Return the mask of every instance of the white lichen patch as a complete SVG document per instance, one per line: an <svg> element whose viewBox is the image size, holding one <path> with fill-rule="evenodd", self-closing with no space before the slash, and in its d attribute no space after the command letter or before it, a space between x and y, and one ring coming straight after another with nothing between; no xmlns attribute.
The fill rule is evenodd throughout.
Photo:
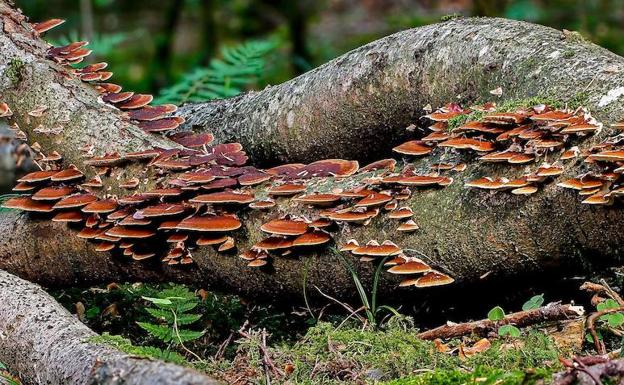
<svg viewBox="0 0 624 385"><path fill-rule="evenodd" d="M599 107L604 107L612 103L622 96L623 94L624 96L624 86L620 87L619 87L609 90L606 95L603 95L600 100L598 104Z"/></svg>

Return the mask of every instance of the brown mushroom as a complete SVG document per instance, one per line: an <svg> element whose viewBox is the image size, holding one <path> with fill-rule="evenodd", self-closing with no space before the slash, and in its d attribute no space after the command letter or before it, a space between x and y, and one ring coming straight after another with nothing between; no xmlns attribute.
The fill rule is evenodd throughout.
<svg viewBox="0 0 624 385"><path fill-rule="evenodd" d="M411 232L415 231L419 229L419 227L414 220L410 219L409 219L397 227L397 231L404 232Z"/></svg>
<svg viewBox="0 0 624 385"><path fill-rule="evenodd" d="M223 191L221 192L216 192L207 194L199 195L193 198L188 201L192 203L211 204L246 204L250 203L254 201L254 196L250 194L245 193L241 193L230 191Z"/></svg>
<svg viewBox="0 0 624 385"><path fill-rule="evenodd" d="M24 211L37 212L52 212L54 209L52 203L44 201L38 201L34 200L29 197L16 197L6 200L1 206L8 209L19 209Z"/></svg>
<svg viewBox="0 0 624 385"><path fill-rule="evenodd" d="M69 222L74 223L83 221L83 217L80 211L67 211L65 212L60 212L53 217L52 220L54 222Z"/></svg>
<svg viewBox="0 0 624 385"><path fill-rule="evenodd" d="M343 252L347 251L351 251L359 247L359 243L355 239L351 239L347 241L347 243L340 248L339 251Z"/></svg>
<svg viewBox="0 0 624 385"><path fill-rule="evenodd" d="M74 187L64 186L57 187L47 187L40 190L35 193L32 197L33 200L42 201L53 201L61 199L66 197L70 195L74 191Z"/></svg>
<svg viewBox="0 0 624 385"><path fill-rule="evenodd" d="M393 151L401 154L418 156L425 155L429 154L434 148L428 146L421 141L413 140L414 141L409 141L402 144L393 148Z"/></svg>
<svg viewBox="0 0 624 385"><path fill-rule="evenodd" d="M273 207L277 204L272 200L268 199L266 200L256 201L249 204L249 207L253 209L257 209L261 210L264 209L268 209Z"/></svg>
<svg viewBox="0 0 624 385"><path fill-rule="evenodd" d="M479 152L486 152L493 151L495 147L491 142L485 140L481 140L470 138L451 138L437 145L441 147L446 147L458 149L470 149Z"/></svg>
<svg viewBox="0 0 624 385"><path fill-rule="evenodd" d="M118 237L123 239L127 238L131 238L142 239L151 237L156 234L153 230L142 228L129 227L121 226L115 226L105 232L106 235L114 237Z"/></svg>
<svg viewBox="0 0 624 385"><path fill-rule="evenodd" d="M37 23L32 23L32 28L39 34L41 34L51 29L64 23L66 21L62 19L58 19L54 18L56 19L52 19Z"/></svg>
<svg viewBox="0 0 624 385"><path fill-rule="evenodd" d="M377 244L370 242L366 245L358 247L351 251L355 255L381 256L393 256L401 254L402 250L395 244L389 241L385 241L381 244Z"/></svg>
<svg viewBox="0 0 624 385"><path fill-rule="evenodd" d="M269 222L262 225L261 230L270 234L290 236L301 235L305 233L308 229L308 225L304 222L300 221L284 219L278 220L273 220Z"/></svg>
<svg viewBox="0 0 624 385"><path fill-rule="evenodd" d="M398 264L388 269L388 272L394 274L417 274L426 272L431 271L431 267L421 260L417 258L411 257L406 263Z"/></svg>
<svg viewBox="0 0 624 385"><path fill-rule="evenodd" d="M384 193L373 193L363 198L355 204L355 207L373 207L382 205L392 200L392 196Z"/></svg>
<svg viewBox="0 0 624 385"><path fill-rule="evenodd" d="M50 180L51 177L57 173L59 172L55 170L51 170L53 171L36 171L28 174L18 179L18 182L31 183L41 182L45 181Z"/></svg>
<svg viewBox="0 0 624 385"><path fill-rule="evenodd" d="M259 250L270 251L272 250L287 249L293 246L293 240L281 237L275 236L270 237L266 238L259 242L254 245L252 249Z"/></svg>
<svg viewBox="0 0 624 385"><path fill-rule="evenodd" d="M176 228L180 230L187 230L205 232L226 232L235 230L241 227L241 222L233 216L225 215L218 216L194 216L186 218L177 224Z"/></svg>
<svg viewBox="0 0 624 385"><path fill-rule="evenodd" d="M60 201L54 205L54 209L60 209L77 208L85 206L88 204L96 201L97 197L91 194L85 193L87 194L80 194L74 195L64 198Z"/></svg>
<svg viewBox="0 0 624 385"><path fill-rule="evenodd" d="M104 200L97 201L90 203L81 209L85 213L99 213L97 214L111 213L117 209L117 204L116 200L112 199Z"/></svg>
<svg viewBox="0 0 624 385"><path fill-rule="evenodd" d="M291 245L295 246L314 246L324 244L331 240L331 236L323 231L311 231L313 232L308 232L295 238Z"/></svg>
<svg viewBox="0 0 624 385"><path fill-rule="evenodd" d="M332 205L342 198L338 195L326 193L321 194L319 193L315 193L313 194L304 195L297 197L293 198L294 201L305 204L316 206L328 206Z"/></svg>
<svg viewBox="0 0 624 385"><path fill-rule="evenodd" d="M388 217L392 219L402 219L409 218L413 216L413 210L409 207L402 207L400 208L389 213L388 212Z"/></svg>
<svg viewBox="0 0 624 385"><path fill-rule="evenodd" d="M133 96L121 103L117 104L117 107L123 110L127 110L136 109L143 107L149 104L153 99L153 95L137 94L133 95Z"/></svg>

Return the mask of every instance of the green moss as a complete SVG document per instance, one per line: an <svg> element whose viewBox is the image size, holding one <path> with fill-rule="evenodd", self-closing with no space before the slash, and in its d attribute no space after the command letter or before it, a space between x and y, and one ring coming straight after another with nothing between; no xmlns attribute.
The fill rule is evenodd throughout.
<svg viewBox="0 0 624 385"><path fill-rule="evenodd" d="M13 85L14 85L20 82L22 78L22 72L24 64L19 58L14 58L9 61L8 67L5 72L7 76L10 80Z"/></svg>
<svg viewBox="0 0 624 385"><path fill-rule="evenodd" d="M164 361L171 362L181 365L189 365L185 358L178 353L149 346L136 346L132 344L130 340L117 335L111 335L106 332L101 335L89 338L86 342L109 346L118 350L136 357L145 358L159 359Z"/></svg>
<svg viewBox="0 0 624 385"><path fill-rule="evenodd" d="M493 340L490 349L463 361L455 354L439 353L433 342L419 339L409 318L397 318L387 324L385 330L375 331L355 326L338 327L329 323L321 323L309 329L305 336L295 344L281 344L269 348L272 359L277 367L292 365L294 370L287 379L289 383L306 384L335 384L347 382L355 378L371 381L410 378L393 382L393 384L461 384L472 376L479 377L483 375L511 380L510 384L520 383L527 373L537 368L536 372L546 375L561 369L556 358L569 353L557 350L548 336L540 332L530 331L518 340ZM251 333L250 337L239 342L239 359L234 361L249 363L250 372L263 373L260 352L261 337L259 333ZM218 367L222 372L235 371L241 368L222 361L204 369L212 373ZM457 347L459 341L451 341L451 347ZM413 376L421 371L427 374Z"/></svg>
<svg viewBox="0 0 624 385"><path fill-rule="evenodd" d="M441 21L444 22L452 20L463 17L461 14L457 13L452 13L454 14L449 14L445 15L440 18Z"/></svg>
<svg viewBox="0 0 624 385"><path fill-rule="evenodd" d="M452 118L448 121L448 130L452 130L463 125L468 122L478 120L480 120L486 113L478 111L473 111L472 113L459 115Z"/></svg>
<svg viewBox="0 0 624 385"><path fill-rule="evenodd" d="M429 384L444 385L478 384L515 385L530 385L540 383L549 379L554 374L552 370L543 368L535 369L506 371L484 367L478 367L474 371L470 372L463 370L437 370L431 373L422 374L418 376L400 379L385 383L385 385L427 385Z"/></svg>

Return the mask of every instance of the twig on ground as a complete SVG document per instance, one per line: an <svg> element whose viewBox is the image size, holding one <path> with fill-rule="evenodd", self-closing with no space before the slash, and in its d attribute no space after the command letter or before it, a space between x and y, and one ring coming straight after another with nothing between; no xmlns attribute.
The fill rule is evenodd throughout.
<svg viewBox="0 0 624 385"><path fill-rule="evenodd" d="M488 332L496 330L498 326L506 324L512 324L519 327L523 327L548 321L556 321L576 318L583 315L583 308L568 304L552 303L545 306L535 309L513 313L506 316L503 320L495 322L488 319L458 324L444 325L421 333L417 336L422 339L433 340L437 338L446 339L472 334L486 335Z"/></svg>

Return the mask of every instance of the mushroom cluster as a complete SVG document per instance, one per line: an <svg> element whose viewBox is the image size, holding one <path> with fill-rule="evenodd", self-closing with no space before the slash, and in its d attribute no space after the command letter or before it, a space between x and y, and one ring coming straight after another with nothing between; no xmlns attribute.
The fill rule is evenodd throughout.
<svg viewBox="0 0 624 385"><path fill-rule="evenodd" d="M416 257L406 255L403 250L391 241L386 240L381 243L373 239L361 247L355 239L351 239L339 250L343 252L350 252L354 255L360 257L360 261L365 262L372 262L380 259L384 259L384 266L389 268L387 271L392 274L407 276L399 285L401 287L414 286L420 288L426 287L447 285L453 283L454 279L448 275L433 269L421 259ZM415 278L414 276L418 274L424 274Z"/></svg>
<svg viewBox="0 0 624 385"><path fill-rule="evenodd" d="M400 232L412 232L419 229L407 201L416 190L441 189L453 184L453 176L466 169L466 162L437 161L423 170L408 162L398 168L396 159L382 159L360 168L357 160L327 159L307 164L285 164L263 170L247 164L248 158L240 143L214 144L210 133L173 132L184 120L172 115L177 109L172 105L150 106L152 96L122 91L120 86L107 82L112 76L105 63L95 63L79 68L72 67L90 54L85 42L75 42L62 47L50 47L47 57L67 67L67 76L91 84L100 94L100 100L119 111L123 119L147 132L166 136L181 146L175 149L152 148L133 152L96 154L95 145L81 147L84 169L64 164L62 155L56 152L44 155L36 143L31 146L41 170L28 174L13 189L23 195L7 200L3 205L69 224L81 238L95 242L95 250L141 261L158 259L170 266L193 265L193 254L198 248L211 247L218 253L237 255L250 267L267 267L274 257L296 256L327 246L337 231L346 232L350 226L365 226L381 215ZM539 185L563 174L565 161L584 158L590 172L558 184L562 187L576 189L586 197L584 203L609 204L615 196L624 195L624 187L617 182L624 167L624 151L619 135L583 152L576 147L565 148L600 130L602 126L584 109L568 110L542 105L501 113L492 102L466 109L452 103L424 117L430 122L427 135L395 147L394 152L409 157L453 153L456 160L467 154L476 154L480 162L517 165L541 162L537 169L515 178L485 177L466 182L468 187L526 195L536 193ZM350 252L365 263L387 257L385 264L391 274L409 275L400 285L424 287L451 284L454 278L432 268L419 258L407 255L392 241L371 241L362 246L352 239L340 249ZM236 236L249 210L263 210L265 220L259 229L267 235L248 250L238 250ZM32 26L37 33L42 33L63 22L57 19ZM283 215L272 209L297 204L300 214ZM6 103L0 103L0 117L10 118L12 112ZM34 118L42 116L48 107L40 106L27 114ZM624 123L617 123L614 128L624 129ZM54 129L37 128L53 134ZM25 140L25 134L15 131Z"/></svg>
<svg viewBox="0 0 624 385"><path fill-rule="evenodd" d="M559 187L576 190L583 199L582 203L586 204L607 206L613 204L616 198L624 197L624 184L621 177L624 172L624 137L619 133L608 138L600 143L583 150L573 149L574 156L583 160L583 164L586 168L585 172L577 176L558 183ZM618 131L624 130L624 122L618 122L611 126ZM571 152L568 156L573 157Z"/></svg>
<svg viewBox="0 0 624 385"><path fill-rule="evenodd" d="M585 110L581 108L575 110L559 109L545 105L540 105L503 112L497 111L494 102L465 109L456 104L450 104L432 113L424 116L434 122L428 127L431 132L420 140L407 142L395 148L396 152L412 155L421 155L430 154L435 148L452 149L459 152L468 151L476 153L480 162L519 165L534 163L540 159L544 160L537 170L516 178L492 177L483 177L468 182L465 186L495 191L510 190L513 194L528 195L537 192L539 184L546 182L562 174L564 170L562 162L578 156L577 146L566 149L567 144L577 142L602 129L602 124L598 122ZM438 164L441 170L452 169L458 166L450 164ZM559 161L549 164L545 159L559 156ZM453 127L448 126L453 119L464 122Z"/></svg>

